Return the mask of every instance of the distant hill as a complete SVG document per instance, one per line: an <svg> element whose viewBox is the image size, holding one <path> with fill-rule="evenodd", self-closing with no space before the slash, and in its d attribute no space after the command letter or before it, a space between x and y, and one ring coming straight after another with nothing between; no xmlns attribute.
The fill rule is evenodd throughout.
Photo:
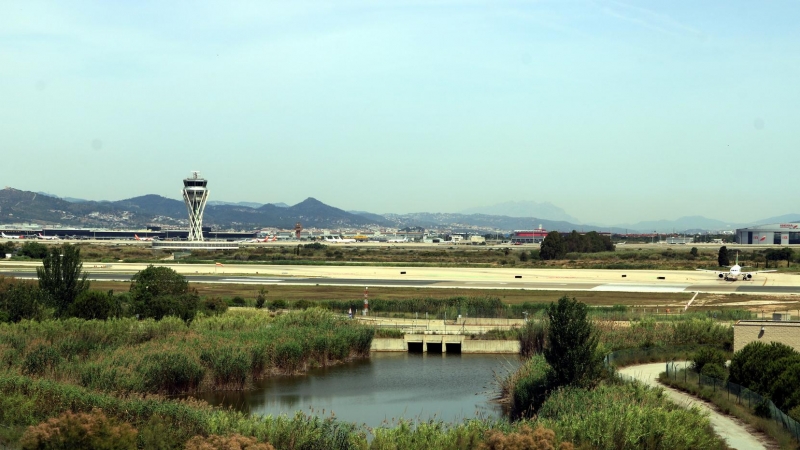
<svg viewBox="0 0 800 450"><path fill-rule="evenodd" d="M740 223L725 222L700 216L685 216L674 220L641 221L636 223L622 224L617 224L616 227L644 233L651 233L654 231L661 233L665 233L704 230L711 231L734 230L745 225Z"/></svg>
<svg viewBox="0 0 800 450"><path fill-rule="evenodd" d="M0 191L0 223L32 222L47 225L59 224L69 226L100 227L139 227L154 223L169 224L186 224L187 212L183 201L155 195L146 195L113 202L102 202L88 201L72 203L54 196L7 188ZM332 228L373 225L390 226L390 222L380 217L367 218L329 206L311 197L293 206L284 207L268 204L255 208L235 204L207 205L204 215L204 225L238 229L249 229L263 227L293 228L298 220L305 227Z"/></svg>
<svg viewBox="0 0 800 450"><path fill-rule="evenodd" d="M313 198L309 198L295 205L243 202L210 201L205 210L204 225L221 228L250 229L265 227L293 228L296 222L301 222L304 227L328 228L376 226L400 228L414 227L450 229L454 231L487 232L537 228L540 224L546 230L569 231L601 231L650 233L655 230L661 233L732 230L749 224L725 222L700 216L687 216L672 220L645 221L608 227L533 216L519 217L509 215L440 213L376 214L363 211L345 211L323 203ZM0 191L0 223L32 222L47 225L61 224L67 226L96 227L141 227L151 224L186 226L187 214L183 201L155 195L147 195L116 201L91 201L76 199L60 198L52 194L32 192L7 188ZM554 214L562 210L548 203L524 202L508 202L495 205L498 209L505 208L512 212L515 207L525 209L542 206ZM761 224L800 221L800 214L788 214L764 219L752 223Z"/></svg>
<svg viewBox="0 0 800 450"><path fill-rule="evenodd" d="M207 204L213 206L220 206L224 205L233 206L240 206L254 208L259 208L264 204L252 202L233 202L217 201L213 201L209 200Z"/></svg>
<svg viewBox="0 0 800 450"><path fill-rule="evenodd" d="M800 222L800 214L793 213L795 214L787 214L768 218L757 221L756 223L761 224L789 223L794 222Z"/></svg>
<svg viewBox="0 0 800 450"><path fill-rule="evenodd" d="M409 214L384 214L385 217L395 223L397 227L416 226L422 226L427 228L436 227L446 227L458 231L484 231L503 230L507 231L516 230L531 230L541 225L544 229L552 231L608 231L612 228L577 224L565 221L556 221L529 217L525 218L479 214L429 213L413 213ZM613 228L613 232L619 232L621 229Z"/></svg>
<svg viewBox="0 0 800 450"><path fill-rule="evenodd" d="M556 206L549 202L521 201L515 202L511 201L488 206L467 209L460 212L460 214L469 215L475 214L504 216L522 218L531 218L533 217L547 220L579 223L580 221L566 213L562 208Z"/></svg>

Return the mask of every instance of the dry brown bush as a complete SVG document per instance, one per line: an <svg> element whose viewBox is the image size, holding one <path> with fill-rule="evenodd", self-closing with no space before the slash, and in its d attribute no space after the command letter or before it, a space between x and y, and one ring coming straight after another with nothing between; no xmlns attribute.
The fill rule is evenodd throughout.
<svg viewBox="0 0 800 450"><path fill-rule="evenodd" d="M75 413L68 411L57 417L49 419L36 426L29 426L19 442L22 449L30 449L45 450L49 449L86 448L102 450L111 450L136 449L136 441L137 431L129 424L110 419L99 409L95 408L91 413Z"/></svg>
<svg viewBox="0 0 800 450"><path fill-rule="evenodd" d="M263 443L258 442L256 438L235 434L230 436L211 435L207 437L195 436L186 443L186 450L275 450L271 444L265 442Z"/></svg>
<svg viewBox="0 0 800 450"><path fill-rule="evenodd" d="M522 425L518 432L513 432L506 434L498 430L489 430L485 435L485 441L482 448L486 450L557 450L573 450L574 446L571 443L563 442L556 447L556 437L554 431L540 426L533 430L527 425Z"/></svg>

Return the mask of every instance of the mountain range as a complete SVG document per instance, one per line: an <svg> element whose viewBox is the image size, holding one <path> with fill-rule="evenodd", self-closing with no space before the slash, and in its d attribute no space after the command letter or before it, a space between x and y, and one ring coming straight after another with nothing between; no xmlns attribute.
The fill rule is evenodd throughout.
<svg viewBox="0 0 800 450"><path fill-rule="evenodd" d="M293 206L282 203L269 203L208 201L204 215L204 225L220 229L244 230L271 227L290 229L299 221L305 228L354 228L372 226L401 228L416 227L447 229L454 231L478 231L489 232L536 228L540 226L548 230L611 231L616 233L631 232L651 233L690 232L732 230L755 224L800 221L800 213L767 218L753 223L730 223L698 216L687 216L672 220L648 221L610 226L601 226L579 223L560 208L547 202L508 202L485 207L466 210L461 213L441 213L377 214L364 211L346 211L325 204L313 198L309 198ZM6 187L0 193L0 223L36 222L40 224L88 227L142 227L153 224L185 226L188 222L186 208L182 201L151 194L118 201L90 201L72 198L60 198L48 193L22 191ZM544 218L515 216L526 211L538 211ZM479 213L471 211L506 212L502 214ZM572 220L557 220L552 217L572 218Z"/></svg>
<svg viewBox="0 0 800 450"><path fill-rule="evenodd" d="M467 209L459 212L464 215L480 214L483 215L506 216L514 218L542 218L547 220L568 222L575 223L580 223L580 221L566 213L562 208L556 206L549 202L520 201L505 202L487 206Z"/></svg>

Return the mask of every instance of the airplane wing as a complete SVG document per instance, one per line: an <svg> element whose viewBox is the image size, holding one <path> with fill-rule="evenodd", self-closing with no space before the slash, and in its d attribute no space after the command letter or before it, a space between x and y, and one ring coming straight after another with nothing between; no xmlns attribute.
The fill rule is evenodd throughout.
<svg viewBox="0 0 800 450"><path fill-rule="evenodd" d="M750 271L746 272L744 271L741 273L746 274L755 274L764 273L777 272L777 270L763 270L759 271Z"/></svg>
<svg viewBox="0 0 800 450"><path fill-rule="evenodd" d="M698 267L697 271L713 273L727 272L724 270L718 270L700 269Z"/></svg>

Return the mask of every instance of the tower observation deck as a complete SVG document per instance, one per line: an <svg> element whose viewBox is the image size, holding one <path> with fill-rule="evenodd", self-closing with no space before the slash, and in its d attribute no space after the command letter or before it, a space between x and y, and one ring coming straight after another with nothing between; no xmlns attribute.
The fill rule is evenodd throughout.
<svg viewBox="0 0 800 450"><path fill-rule="evenodd" d="M200 177L199 171L193 171L192 176L183 180L184 187L182 191L184 201L186 205L189 217L189 226L188 241L203 241L202 226L202 219L209 192L207 188L207 180Z"/></svg>

